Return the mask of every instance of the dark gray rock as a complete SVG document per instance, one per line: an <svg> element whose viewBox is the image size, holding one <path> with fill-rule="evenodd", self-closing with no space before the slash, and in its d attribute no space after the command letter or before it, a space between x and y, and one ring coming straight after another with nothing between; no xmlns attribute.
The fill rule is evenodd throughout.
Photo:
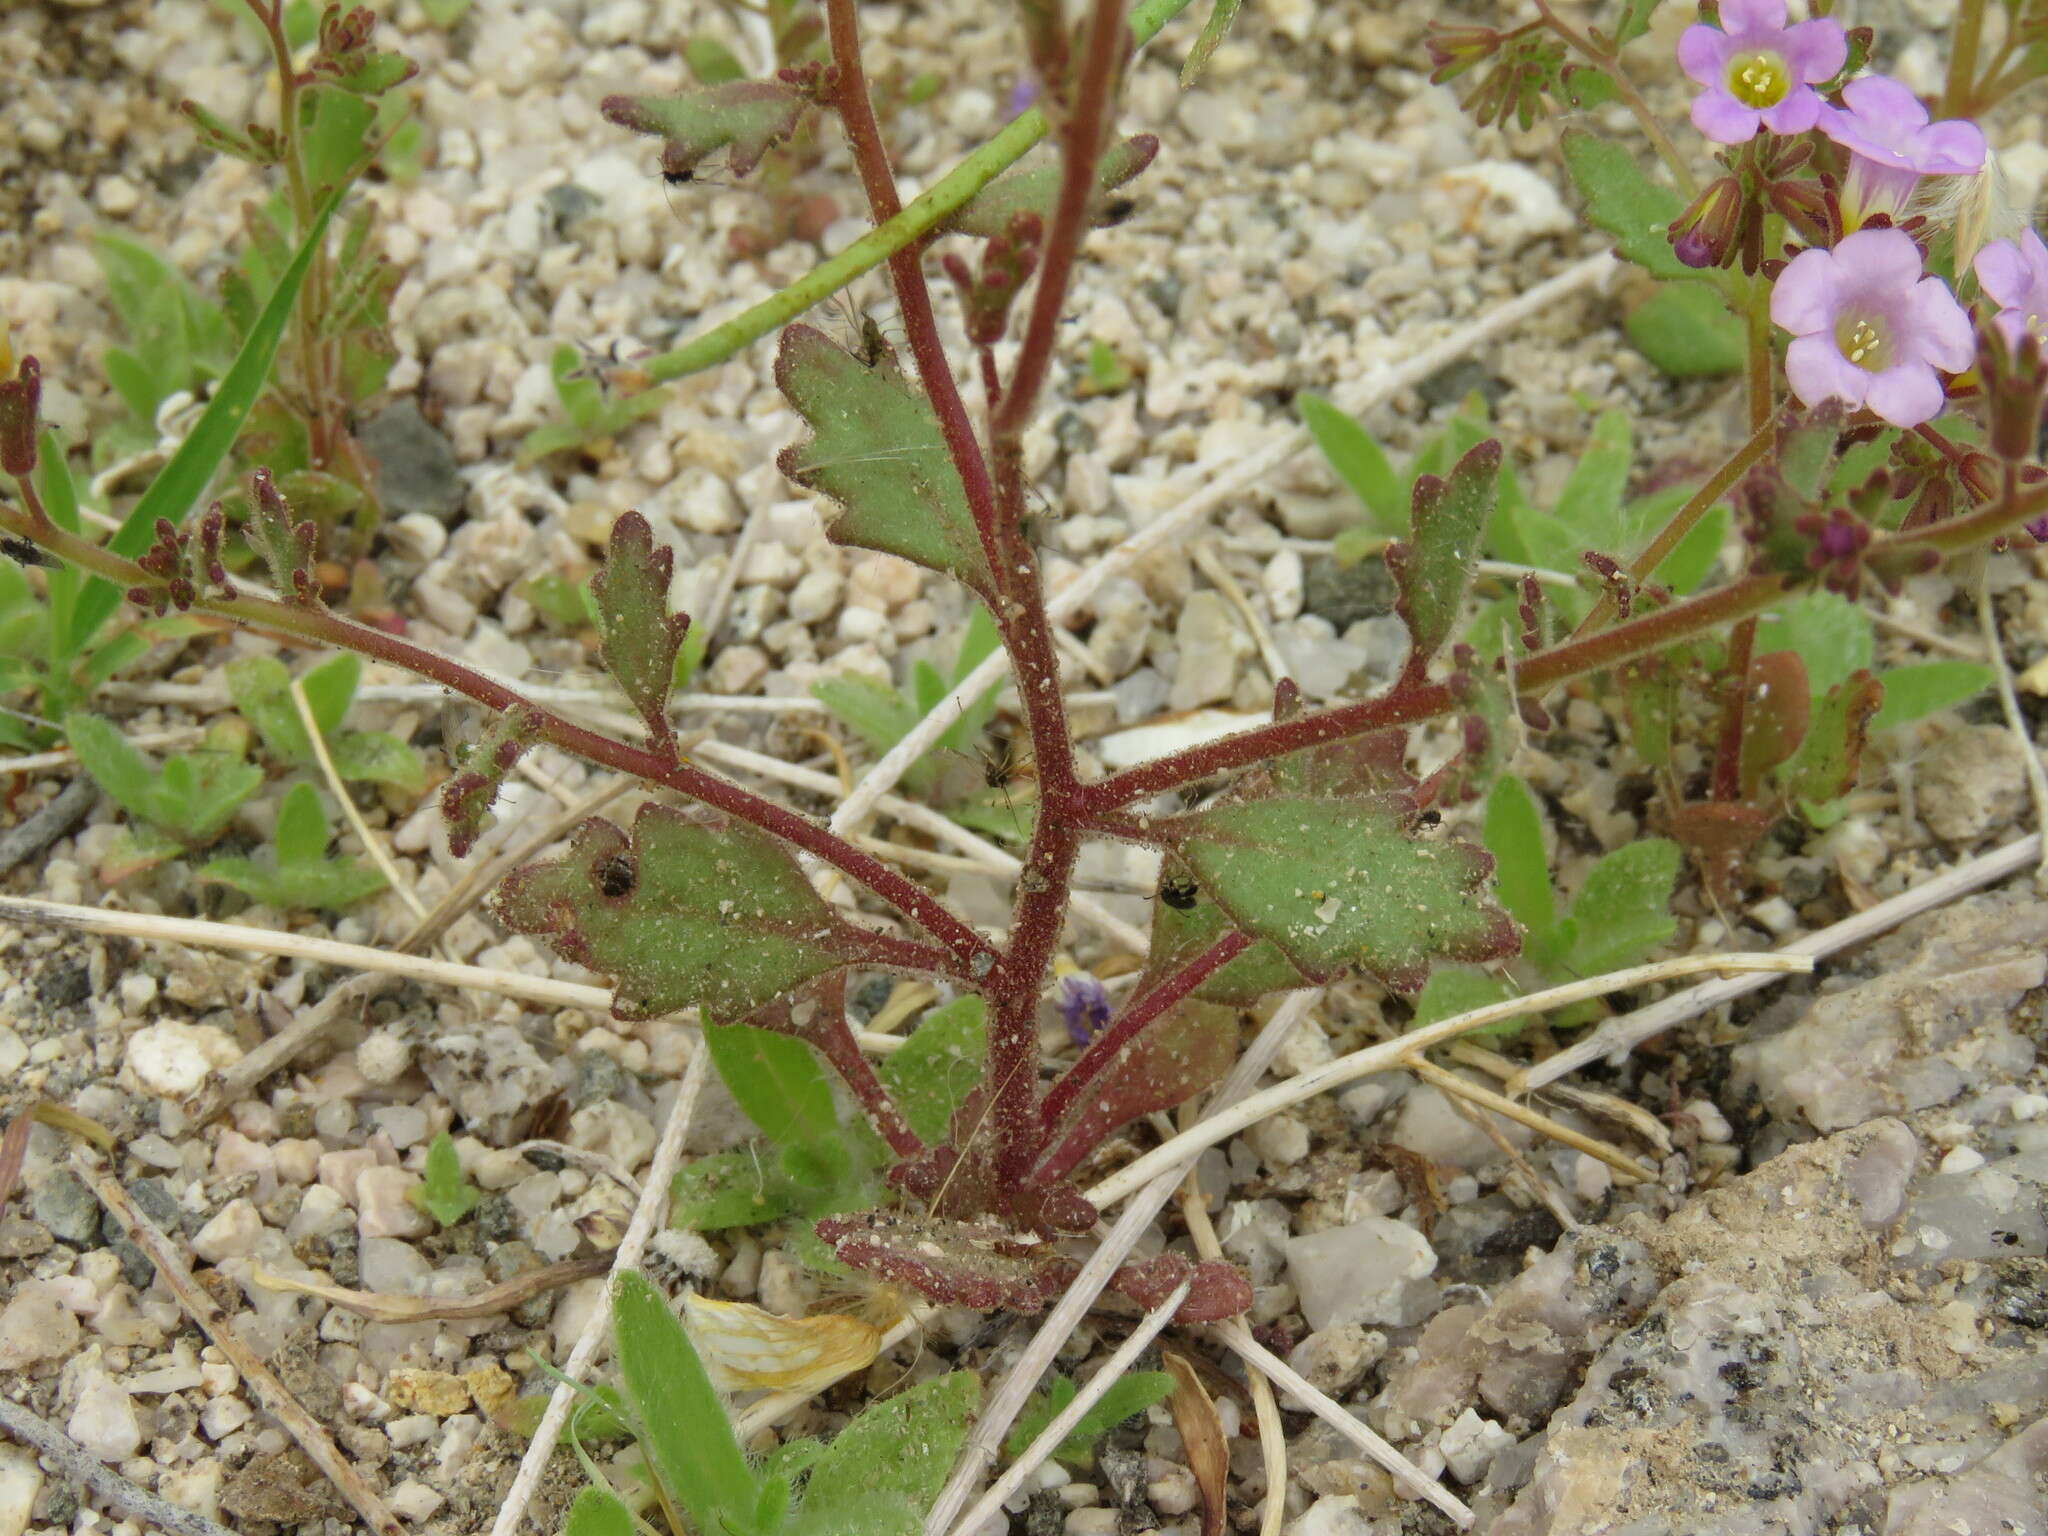
<svg viewBox="0 0 2048 1536"><path fill-rule="evenodd" d="M415 400L401 398L361 425L356 436L376 462L376 491L388 518L419 511L451 523L462 508L464 489L453 450L447 439L424 418Z"/></svg>

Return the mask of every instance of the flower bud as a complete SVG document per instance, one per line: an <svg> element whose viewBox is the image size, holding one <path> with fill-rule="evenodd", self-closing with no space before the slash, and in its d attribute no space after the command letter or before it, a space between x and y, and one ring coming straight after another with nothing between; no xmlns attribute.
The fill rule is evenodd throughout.
<svg viewBox="0 0 2048 1536"><path fill-rule="evenodd" d="M1431 82L1441 83L1483 62L1497 51L1503 40L1502 33L1492 28L1476 26L1445 27L1430 23L1425 39L1425 46L1432 65Z"/></svg>
<svg viewBox="0 0 2048 1536"><path fill-rule="evenodd" d="M1692 204L1668 227L1676 258L1685 265L1698 269L1725 265L1733 252L1741 231L1744 197L1740 180L1733 175L1717 178L1695 198Z"/></svg>
<svg viewBox="0 0 2048 1536"><path fill-rule="evenodd" d="M23 478L33 472L37 461L36 435L39 410L41 369L36 358L29 356L22 359L16 379L0 382L0 471Z"/></svg>

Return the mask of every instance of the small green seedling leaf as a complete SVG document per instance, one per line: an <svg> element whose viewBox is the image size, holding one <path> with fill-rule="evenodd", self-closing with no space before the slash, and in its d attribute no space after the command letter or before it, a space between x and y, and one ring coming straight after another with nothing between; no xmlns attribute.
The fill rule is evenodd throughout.
<svg viewBox="0 0 2048 1536"><path fill-rule="evenodd" d="M727 149L727 167L736 178L750 174L769 150L793 136L816 107L813 95L778 80L740 80L659 96L608 96L599 107L606 120L632 131L658 136L665 140L662 156L664 174L688 179L710 154Z"/></svg>
<svg viewBox="0 0 2048 1536"><path fill-rule="evenodd" d="M1649 838L1623 845L1602 857L1589 872L1570 909L1571 945L1561 968L1570 976L1594 976L1639 963L1656 947L1669 941L1678 930L1669 908L1683 860L1679 846L1666 838Z"/></svg>
<svg viewBox="0 0 2048 1536"><path fill-rule="evenodd" d="M1516 995L1516 989L1507 978L1476 967L1466 966L1445 966L1434 971L1415 1002L1412 1027L1419 1028L1471 1011L1505 1001ZM1474 1031L1474 1038L1509 1035L1519 1032L1525 1021L1510 1020Z"/></svg>
<svg viewBox="0 0 2048 1536"><path fill-rule="evenodd" d="M800 1508L785 1528L788 1536L917 1536L965 1441L981 1399L980 1379L971 1372L955 1371L864 1409L812 1462Z"/></svg>
<svg viewBox="0 0 2048 1536"><path fill-rule="evenodd" d="M1818 827L1832 825L1844 813L1833 806L1855 786L1866 739L1888 699L1888 686L1861 669L1839 683L1813 704L1806 734L1798 752L1778 770L1774 780L1786 796L1798 804L1809 822Z"/></svg>
<svg viewBox="0 0 2048 1536"><path fill-rule="evenodd" d="M630 1270L617 1277L612 1303L617 1352L627 1398L638 1424L650 1466L673 1501L684 1510L697 1533L750 1533L761 1490L737 1439L721 1399L682 1324L650 1281Z"/></svg>
<svg viewBox="0 0 2048 1536"><path fill-rule="evenodd" d="M667 703L681 649L691 622L686 615L672 612L668 601L674 563L673 550L655 545L651 526L637 510L621 514L611 530L604 567L593 576L590 584L604 664L649 727L659 748L672 749L675 735L667 714Z"/></svg>
<svg viewBox="0 0 2048 1536"><path fill-rule="evenodd" d="M1500 901L1526 931L1525 951L1533 960L1549 954L1557 917L1543 836L1541 812L1533 795L1519 777L1503 774L1488 796L1484 820L1484 842L1496 861L1495 880Z"/></svg>
<svg viewBox="0 0 2048 1536"><path fill-rule="evenodd" d="M801 1208L804 1193L789 1182L778 1165L752 1148L737 1148L696 1158L679 1170L672 1186L672 1221L682 1229L713 1231L774 1221Z"/></svg>
<svg viewBox="0 0 2048 1536"><path fill-rule="evenodd" d="M67 738L89 776L133 817L191 847L201 847L217 838L240 805L256 792L263 782L262 769L225 752L205 751L171 757L159 765L129 743L116 727L94 716L75 712L64 719Z"/></svg>
<svg viewBox="0 0 2048 1536"><path fill-rule="evenodd" d="M434 1219L441 1228L453 1226L469 1214L483 1199L482 1191L469 1182L462 1169L453 1137L444 1129L430 1144L425 1160L422 1183L412 1190L410 1197L415 1205Z"/></svg>
<svg viewBox="0 0 2048 1536"><path fill-rule="evenodd" d="M1937 661L1892 668L1881 675L1884 702L1868 722L1870 731L1892 730L1923 717L1960 705L1992 685L1996 677L1990 668L1980 663L1964 661Z"/></svg>
<svg viewBox="0 0 2048 1536"><path fill-rule="evenodd" d="M1413 496L1411 539L1389 547L1385 557L1399 590L1397 609L1409 628L1412 643L1405 669L1409 677L1420 677L1457 625L1480 553L1481 535L1493 511L1502 449L1497 441L1489 440L1476 445L1459 460L1446 480L1427 475L1416 481Z"/></svg>
<svg viewBox="0 0 2048 1536"><path fill-rule="evenodd" d="M587 1486L579 1492L571 1508L564 1529L564 1536L639 1536L632 1515L626 1505L608 1491L594 1486ZM460 0L465 7L470 0Z"/></svg>
<svg viewBox="0 0 2048 1536"><path fill-rule="evenodd" d="M499 888L494 904L503 921L519 932L547 936L560 955L614 977L614 1013L624 1019L650 1018L698 1006L711 1018L740 1019L822 974L858 960L868 951L861 931L842 921L810 885L785 844L759 829L712 812L687 812L650 804L639 811L631 837L608 821L594 817L578 826L565 857L516 870Z"/></svg>
<svg viewBox="0 0 2048 1536"><path fill-rule="evenodd" d="M1164 1371L1143 1371L1127 1374L1110 1387L1097 1404L1085 1413L1055 1451L1055 1460L1086 1466L1094 1461L1096 1443L1112 1429L1165 1400L1173 1391L1173 1377ZM1071 1404L1079 1391L1074 1381L1055 1373L1044 1390L1035 1394L1020 1414L1005 1445L1006 1454L1014 1458L1021 1455L1056 1416Z"/></svg>
<svg viewBox="0 0 2048 1536"><path fill-rule="evenodd" d="M746 70L734 54L723 43L705 34L695 34L685 41L683 52L685 64L701 86L725 85L746 78Z"/></svg>
<svg viewBox="0 0 2048 1536"><path fill-rule="evenodd" d="M1812 693L1818 695L1831 690L1856 672L1869 669L1873 665L1874 635L1871 619L1863 609L1834 592L1813 592L1786 600L1760 619L1754 648L1759 655L1777 651L1793 651L1802 661Z"/></svg>
<svg viewBox="0 0 2048 1536"><path fill-rule="evenodd" d="M1629 313L1624 326L1631 343L1660 371L1672 378L1714 377L1735 372L1743 366L1746 354L1745 331L1714 288L1694 281L1660 287L1652 296Z"/></svg>
<svg viewBox="0 0 2048 1536"><path fill-rule="evenodd" d="M1035 215L1046 228L1052 224L1062 172L1058 163L1023 169L1013 168L990 182L941 227L943 231L988 238L1006 234L1019 214ZM1097 225L1112 222L1117 213L1109 194L1142 172L1158 154L1159 140L1151 134L1139 134L1109 146L1098 163L1094 215Z"/></svg>
<svg viewBox="0 0 2048 1536"><path fill-rule="evenodd" d="M783 1146L796 1146L822 1139L835 1139L839 1131L831 1086L816 1052L800 1038L744 1024L705 1024L705 1040L722 1081L737 1103L764 1135Z"/></svg>
<svg viewBox="0 0 2048 1536"><path fill-rule="evenodd" d="M827 532L834 543L886 552L951 575L980 593L990 590L990 579L978 532L931 404L886 358L870 366L810 326L794 325L784 330L775 370L778 387L813 430L810 440L782 450L777 462L785 476L840 503L841 508Z"/></svg>
<svg viewBox="0 0 2048 1536"><path fill-rule="evenodd" d="M876 1072L912 1129L925 1142L936 1145L945 1139L954 1114L981 1077L986 1050L986 1004L977 996L964 996L927 1012L901 1048L882 1060Z"/></svg>
<svg viewBox="0 0 2048 1536"><path fill-rule="evenodd" d="M300 682L338 773L345 779L389 782L414 793L425 787L425 766L415 751L389 734L351 732L338 729L348 710L360 678L361 658L345 652L309 670ZM243 716L255 727L270 755L292 767L317 768L318 757L293 695L291 675L284 662L273 656L249 656L230 662L226 670L230 694Z"/></svg>
<svg viewBox="0 0 2048 1536"><path fill-rule="evenodd" d="M1700 275L1677 260L1667 229L1684 208L1678 193L1648 180L1638 164L1633 149L1625 140L1601 136L1582 129L1567 129L1561 141L1566 167L1585 204L1585 217L1598 228L1615 237L1618 254L1665 280L1697 279Z"/></svg>
<svg viewBox="0 0 2048 1536"><path fill-rule="evenodd" d="M1380 534L1397 535L1408 532L1411 497L1408 479L1396 471L1383 449L1354 418L1320 395L1304 391L1295 397L1301 416L1332 469L1359 499Z"/></svg>
<svg viewBox="0 0 2048 1536"><path fill-rule="evenodd" d="M280 809L270 856L256 859L224 858L211 861L199 871L201 878L229 885L251 899L281 908L341 910L385 887L384 873L364 862L326 856L332 832L317 790L309 783L300 783L288 792Z"/></svg>

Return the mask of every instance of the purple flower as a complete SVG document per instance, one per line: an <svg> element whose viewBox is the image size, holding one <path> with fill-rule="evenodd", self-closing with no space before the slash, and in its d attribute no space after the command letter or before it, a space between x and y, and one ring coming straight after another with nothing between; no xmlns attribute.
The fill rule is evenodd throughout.
<svg viewBox="0 0 2048 1536"><path fill-rule="evenodd" d="M1847 36L1837 21L1818 19L1787 26L1785 0L1722 0L1719 29L1702 24L1689 27L1680 38L1677 56L1687 76L1706 88L1691 104L1693 125L1708 139L1728 145L1748 141L1761 127L1786 136L1812 128L1823 105L1813 86L1838 74L1847 60Z"/></svg>
<svg viewBox="0 0 2048 1536"><path fill-rule="evenodd" d="M1975 175L1984 165L1987 144L1981 128L1964 118L1931 123L1929 112L1909 88L1887 76L1873 75L1855 79L1842 89L1847 110L1824 106L1816 124L1829 138L1852 153L1842 200L1845 229L1857 230L1876 213L1896 216L1904 210L1920 177L1928 175Z"/></svg>
<svg viewBox="0 0 2048 1536"><path fill-rule="evenodd" d="M1852 233L1831 250L1810 249L1795 257L1776 282L1771 297L1771 320L1795 337L1788 349L1785 368L1794 393L1810 407L1830 398L1868 409L1894 426L1908 429L1936 416L1944 404L1944 387L1935 370L1961 371L1974 357L1974 337L1969 318L1940 279L1924 275L1920 251L1910 236L1898 229L1880 228Z"/></svg>
<svg viewBox="0 0 2048 1536"><path fill-rule="evenodd" d="M1085 1047L1109 1020L1112 1013L1112 1005L1103 984L1090 975L1078 974L1064 977L1056 1007L1075 1045Z"/></svg>
<svg viewBox="0 0 2048 1536"><path fill-rule="evenodd" d="M2033 333L2044 350L2048 352L2048 325L2044 325L2044 316L2048 316L2048 245L2030 228L2022 233L2018 244L2004 240L1988 243L1975 259L1974 269L1985 294L2000 306L1994 322L2016 352L2025 334Z"/></svg>

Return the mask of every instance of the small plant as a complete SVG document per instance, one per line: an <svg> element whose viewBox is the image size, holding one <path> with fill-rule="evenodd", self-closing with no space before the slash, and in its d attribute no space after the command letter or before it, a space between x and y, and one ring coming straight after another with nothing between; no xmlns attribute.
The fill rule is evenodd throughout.
<svg viewBox="0 0 2048 1536"><path fill-rule="evenodd" d="M1095 1406L1086 1412L1054 1452L1055 1460L1083 1467L1093 1464L1097 1443L1112 1429L1163 1401L1174 1391L1174 1377L1163 1371L1148 1371L1128 1373L1113 1384ZM1053 1419L1073 1402L1078 1389L1072 1380L1056 1372L1023 1409L1004 1446L1012 1457L1021 1455Z"/></svg>
<svg viewBox="0 0 2048 1536"><path fill-rule="evenodd" d="M425 765L410 747L387 733L341 730L361 678L361 658L342 653L308 669L296 683L337 774L345 780L385 782L415 795L425 788ZM316 769L319 763L314 741L294 696L294 681L284 663L271 656L254 656L235 659L225 668L230 692L239 711L255 729L272 760L293 768Z"/></svg>
<svg viewBox="0 0 2048 1536"><path fill-rule="evenodd" d="M207 846L223 833L237 810L263 785L263 769L244 760L245 743L231 730L216 732L213 748L173 755L160 763L129 743L117 727L96 716L76 712L65 719L65 734L86 773L132 818L128 834L102 864L101 875L111 883L143 871L168 858Z"/></svg>
<svg viewBox="0 0 2048 1536"><path fill-rule="evenodd" d="M463 1220L483 1199L482 1191L470 1183L462 1168L453 1137L444 1129L430 1143L424 1163L422 1181L410 1194L413 1203L444 1229Z"/></svg>
<svg viewBox="0 0 2048 1536"><path fill-rule="evenodd" d="M380 870L356 860L331 856L326 852L334 834L317 790L309 783L299 783L286 793L279 810L271 847L254 858L217 858L200 868L200 878L229 885L251 899L287 910L342 910L383 888L387 880Z"/></svg>
<svg viewBox="0 0 2048 1536"><path fill-rule="evenodd" d="M981 1387L967 1371L940 1376L865 1409L830 1441L792 1440L759 1463L751 1462L737 1440L720 1395L683 1326L647 1279L630 1271L617 1278L612 1303L616 1344L624 1390L615 1407L636 1439L638 1457L603 1469L577 1444L593 1484L579 1494L566 1527L571 1536L630 1536L638 1509L653 1507L672 1536L720 1532L735 1536L914 1536L967 1436Z"/></svg>
<svg viewBox="0 0 2048 1536"><path fill-rule="evenodd" d="M566 421L544 425L531 431L521 444L521 459L532 460L573 448L595 453L633 423L658 410L666 402L657 391L622 397L608 394L602 379L592 376L594 370L577 348L565 344L554 349L549 368Z"/></svg>

